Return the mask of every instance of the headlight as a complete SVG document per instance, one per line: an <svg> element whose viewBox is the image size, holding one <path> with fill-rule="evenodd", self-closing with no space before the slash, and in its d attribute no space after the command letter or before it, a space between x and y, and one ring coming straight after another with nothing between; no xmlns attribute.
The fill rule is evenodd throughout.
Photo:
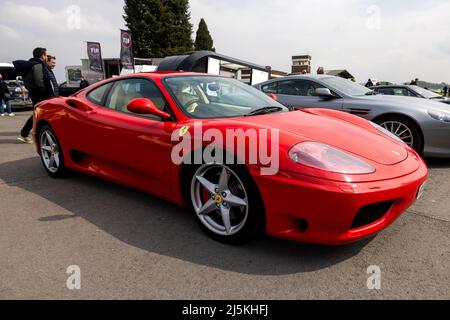
<svg viewBox="0 0 450 320"><path fill-rule="evenodd" d="M399 137L388 130L373 122L370 122L372 126L378 130L392 139L397 140L395 141L399 142L403 144L407 144L404 141L399 138Z"/></svg>
<svg viewBox="0 0 450 320"><path fill-rule="evenodd" d="M22 93L22 89L21 88L17 88L13 91L15 91L15 93L20 93L18 94Z"/></svg>
<svg viewBox="0 0 450 320"><path fill-rule="evenodd" d="M433 119L445 122L450 122L450 113L439 111L437 111L429 110L428 113Z"/></svg>
<svg viewBox="0 0 450 320"><path fill-rule="evenodd" d="M375 168L361 160L349 154L324 144L316 142L305 142L295 145L289 152L289 157L296 163L330 172L345 174L370 174L376 172Z"/></svg>

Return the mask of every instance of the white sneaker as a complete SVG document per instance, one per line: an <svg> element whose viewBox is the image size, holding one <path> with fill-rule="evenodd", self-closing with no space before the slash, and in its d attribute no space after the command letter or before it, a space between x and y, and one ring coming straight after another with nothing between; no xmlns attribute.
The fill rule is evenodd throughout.
<svg viewBox="0 0 450 320"><path fill-rule="evenodd" d="M1 117L4 117L6 115L3 113L2 112Z"/></svg>
<svg viewBox="0 0 450 320"><path fill-rule="evenodd" d="M10 113L9 115L10 117L14 117L16 115L14 113Z"/></svg>
<svg viewBox="0 0 450 320"><path fill-rule="evenodd" d="M33 143L33 140L29 137L25 137L19 136L17 139L22 142L24 143L31 144Z"/></svg>

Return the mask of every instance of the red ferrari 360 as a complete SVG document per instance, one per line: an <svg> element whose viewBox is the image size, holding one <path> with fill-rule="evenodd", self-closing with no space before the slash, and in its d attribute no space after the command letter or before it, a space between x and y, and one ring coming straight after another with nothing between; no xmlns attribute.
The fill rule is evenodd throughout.
<svg viewBox="0 0 450 320"><path fill-rule="evenodd" d="M69 169L113 181L157 196L180 205L192 208L195 218L206 232L216 240L233 244L243 243L262 231L268 235L302 242L326 244L347 244L375 235L390 225L421 196L428 172L426 165L417 153L388 131L368 121L346 113L323 109L307 109L292 112L261 92L236 80L203 74L176 72L135 74L111 79L95 84L67 98L54 98L38 104L34 110L34 140L45 169L53 178L62 177ZM207 158L205 154L211 155L214 160Z"/></svg>

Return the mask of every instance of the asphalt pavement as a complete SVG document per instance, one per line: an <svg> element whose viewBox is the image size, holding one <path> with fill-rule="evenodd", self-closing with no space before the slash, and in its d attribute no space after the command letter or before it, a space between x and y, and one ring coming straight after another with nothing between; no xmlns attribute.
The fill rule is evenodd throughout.
<svg viewBox="0 0 450 320"><path fill-rule="evenodd" d="M0 299L306 299L450 299L450 160L428 160L431 172L424 196L393 225L376 237L350 246L332 247L308 245L261 237L245 246L231 247L215 242L202 233L190 212L154 197L122 186L79 174L60 180L51 179L45 172L35 151L34 145L25 145L16 140L19 131L31 112L23 112L12 118L0 118ZM367 284L369 276L367 271L370 266L379 266L381 273L381 290L370 290ZM78 266L80 273L80 289L70 290L67 285L69 266Z"/></svg>

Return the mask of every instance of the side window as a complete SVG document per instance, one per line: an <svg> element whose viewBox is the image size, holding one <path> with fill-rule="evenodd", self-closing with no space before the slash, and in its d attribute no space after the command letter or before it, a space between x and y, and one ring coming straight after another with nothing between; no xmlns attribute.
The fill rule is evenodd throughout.
<svg viewBox="0 0 450 320"><path fill-rule="evenodd" d="M418 97L416 96L418 95L413 92L409 90L407 90L407 95L411 97Z"/></svg>
<svg viewBox="0 0 450 320"><path fill-rule="evenodd" d="M159 110L166 110L166 101L162 94L154 83L146 79L138 78L134 78L132 79L128 79L115 82L106 102L106 107L116 111L136 115L128 111L127 106L130 101L140 98L145 98L152 101ZM141 115L150 118L155 118L154 116L150 115Z"/></svg>
<svg viewBox="0 0 450 320"><path fill-rule="evenodd" d="M110 88L112 87L112 83L108 83L93 90L87 94L87 98L88 100L96 105L100 106L104 106L104 99Z"/></svg>
<svg viewBox="0 0 450 320"><path fill-rule="evenodd" d="M315 96L315 90L318 88L323 87L318 84L314 82L307 80L291 80L287 81L284 81L278 84L278 93L286 95L305 96Z"/></svg>
<svg viewBox="0 0 450 320"><path fill-rule="evenodd" d="M409 94L407 90L403 88L394 88L393 91L394 95L403 96L408 96Z"/></svg>
<svg viewBox="0 0 450 320"><path fill-rule="evenodd" d="M380 94L387 95L394 95L393 89L387 88L382 88L378 89L378 91Z"/></svg>
<svg viewBox="0 0 450 320"><path fill-rule="evenodd" d="M274 93L272 94L277 94L278 92L278 83L276 82L274 82L263 86L262 89L263 92L267 94Z"/></svg>

